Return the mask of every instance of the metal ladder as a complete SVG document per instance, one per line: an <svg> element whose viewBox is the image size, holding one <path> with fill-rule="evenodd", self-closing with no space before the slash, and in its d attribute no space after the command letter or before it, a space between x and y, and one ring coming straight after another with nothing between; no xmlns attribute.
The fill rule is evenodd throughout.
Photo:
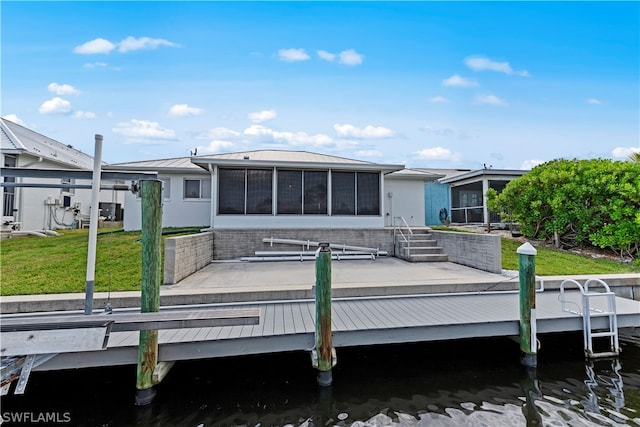
<svg viewBox="0 0 640 427"><path fill-rule="evenodd" d="M561 307L563 311L575 314L581 315L583 319L584 350L587 358L593 358L614 357L618 356L621 351L618 338L616 306L615 301L615 295L604 281L595 278L587 280L583 286L576 281L571 279L564 280L561 284L560 289ZM569 310L566 306L567 302L564 297L564 289L567 284L575 285L580 291L582 296L582 311ZM610 351L600 352L594 352L593 343L593 338L608 338ZM598 328L601 331L594 331L592 324L592 318L607 317L607 326ZM606 299L606 309L594 308L591 302L592 299ZM590 291L588 287L592 284L603 287L604 291Z"/></svg>

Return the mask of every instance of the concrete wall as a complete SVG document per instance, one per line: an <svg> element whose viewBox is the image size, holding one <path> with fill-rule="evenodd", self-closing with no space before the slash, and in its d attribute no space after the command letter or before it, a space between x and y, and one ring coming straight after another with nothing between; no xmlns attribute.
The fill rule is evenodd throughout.
<svg viewBox="0 0 640 427"><path fill-rule="evenodd" d="M269 237L302 240L307 240L376 248L387 251L391 255L393 251L393 230L381 228L375 229L325 229L321 228L311 229L277 229L265 228L243 229L217 229L212 230L214 235L214 260L237 259L244 256L252 256L256 250L301 250L301 245L274 244L272 248L269 243L263 243L261 239ZM316 250L313 246L310 250Z"/></svg>
<svg viewBox="0 0 640 427"><path fill-rule="evenodd" d="M501 273L501 241L499 236L495 235L468 233L437 231L433 230L432 233L438 242L437 245L443 248L445 253L449 255L449 260L452 262L490 272L497 273Z"/></svg>
<svg viewBox="0 0 640 427"><path fill-rule="evenodd" d="M209 232L168 238L165 241L164 268L164 284L174 284L209 264L213 258L213 233Z"/></svg>

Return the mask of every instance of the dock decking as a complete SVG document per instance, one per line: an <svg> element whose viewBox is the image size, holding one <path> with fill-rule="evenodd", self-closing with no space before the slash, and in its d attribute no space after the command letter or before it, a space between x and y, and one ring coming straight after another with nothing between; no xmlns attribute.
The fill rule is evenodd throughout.
<svg viewBox="0 0 640 427"><path fill-rule="evenodd" d="M519 336L519 308L517 291L461 294L383 296L334 299L332 313L333 346L337 348L353 346L456 339L480 337ZM230 326L164 330L159 332L159 361L172 361L291 351L310 351L314 344L314 302L309 300L291 300L233 304L215 304L220 308L260 308L260 322L256 325ZM34 369L38 371L130 364L137 363L138 332L112 332L106 350L60 354ZM537 334L582 330L582 317L562 311L558 291L545 291L537 294ZM640 302L617 297L618 327L640 327ZM580 293L567 292L565 298L580 307ZM593 321L594 328L604 325L605 319L596 317Z"/></svg>

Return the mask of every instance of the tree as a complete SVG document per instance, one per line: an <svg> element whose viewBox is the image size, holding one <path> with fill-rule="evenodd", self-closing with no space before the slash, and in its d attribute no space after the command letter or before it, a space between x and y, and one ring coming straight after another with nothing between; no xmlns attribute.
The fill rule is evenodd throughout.
<svg viewBox="0 0 640 427"><path fill-rule="evenodd" d="M636 163L640 163L640 152L634 152L629 156L628 160L631 162Z"/></svg>
<svg viewBox="0 0 640 427"><path fill-rule="evenodd" d="M602 248L609 248L624 256L637 257L640 246L640 163L623 162L600 159L584 160L568 160L558 159L539 165L523 176L509 183L500 194L488 192L487 198L490 208L509 213L520 225L522 233L530 237L555 240L565 246L590 245Z"/></svg>

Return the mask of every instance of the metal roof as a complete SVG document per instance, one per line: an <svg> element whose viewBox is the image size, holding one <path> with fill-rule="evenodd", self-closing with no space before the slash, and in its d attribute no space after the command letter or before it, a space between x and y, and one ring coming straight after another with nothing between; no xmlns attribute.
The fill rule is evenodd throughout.
<svg viewBox="0 0 640 427"><path fill-rule="evenodd" d="M4 118L0 118L1 138L1 143L0 147L3 152L20 154L27 153L33 156L53 161L72 168L89 169L93 169L93 157L74 148L70 145L67 145L34 131L10 121Z"/></svg>
<svg viewBox="0 0 640 427"><path fill-rule="evenodd" d="M445 174L438 174L430 171L417 169L404 169L388 174L386 178L393 178L412 179L428 181L433 181L445 177Z"/></svg>
<svg viewBox="0 0 640 427"><path fill-rule="evenodd" d="M105 167L105 169L122 169L145 170L174 170L176 171L187 170L191 172L202 172L201 168L191 162L191 157L179 157L177 158L173 158L149 160L141 161L118 163L111 164Z"/></svg>
<svg viewBox="0 0 640 427"><path fill-rule="evenodd" d="M491 177L491 176L496 177L500 176L505 177L518 177L523 175L530 171L526 170L504 169L479 169L468 172L454 176L445 178L440 180L440 182L445 183L452 183L472 178L484 176Z"/></svg>
<svg viewBox="0 0 640 427"><path fill-rule="evenodd" d="M211 164L229 166L276 166L301 167L341 167L346 169L375 170L396 171L404 168L404 165L393 165L379 164L341 157L303 151L271 150L257 150L255 151L249 151L192 157L191 161L201 167L206 168Z"/></svg>

